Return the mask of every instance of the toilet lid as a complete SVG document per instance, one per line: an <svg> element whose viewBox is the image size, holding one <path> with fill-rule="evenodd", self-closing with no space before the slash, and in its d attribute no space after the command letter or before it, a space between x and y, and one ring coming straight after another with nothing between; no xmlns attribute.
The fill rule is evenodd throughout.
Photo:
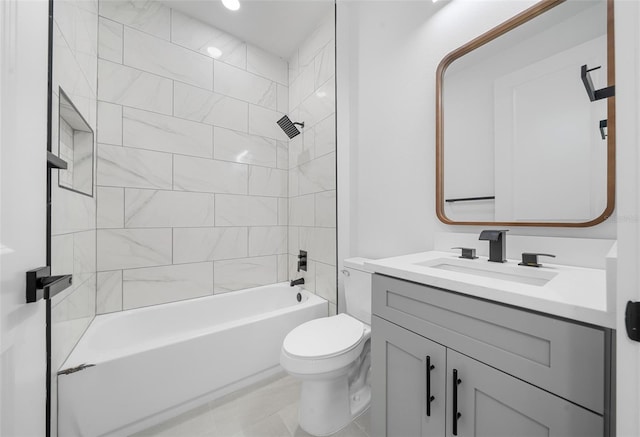
<svg viewBox="0 0 640 437"><path fill-rule="evenodd" d="M303 358L314 359L336 355L351 349L357 345L363 336L364 332L364 324L358 320L345 314L340 314L332 317L316 319L305 323L293 329L286 337L283 344L283 348L288 354Z"/></svg>

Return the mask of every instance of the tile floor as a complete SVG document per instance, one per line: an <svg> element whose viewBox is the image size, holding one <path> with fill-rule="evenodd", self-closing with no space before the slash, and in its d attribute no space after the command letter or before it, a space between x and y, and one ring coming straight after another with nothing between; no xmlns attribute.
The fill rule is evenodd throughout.
<svg viewBox="0 0 640 437"><path fill-rule="evenodd" d="M185 413L134 435L136 437L306 437L310 436L298 426L297 412L300 383L289 376L281 375L258 384L234 393ZM347 427L332 436L336 437L369 437L369 413L368 411Z"/></svg>

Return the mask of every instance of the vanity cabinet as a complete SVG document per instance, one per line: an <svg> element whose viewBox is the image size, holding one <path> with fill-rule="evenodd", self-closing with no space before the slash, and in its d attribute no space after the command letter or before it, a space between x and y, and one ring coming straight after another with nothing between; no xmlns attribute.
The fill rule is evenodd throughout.
<svg viewBox="0 0 640 437"><path fill-rule="evenodd" d="M372 430L375 437L460 436L605 436L614 435L612 428L611 331L579 324L453 292L380 275L374 275L373 287L372 352Z"/></svg>

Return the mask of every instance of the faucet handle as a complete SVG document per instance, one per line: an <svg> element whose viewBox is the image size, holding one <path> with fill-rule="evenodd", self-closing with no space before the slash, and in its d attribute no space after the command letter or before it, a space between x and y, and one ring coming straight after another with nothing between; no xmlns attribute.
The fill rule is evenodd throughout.
<svg viewBox="0 0 640 437"><path fill-rule="evenodd" d="M555 255L550 254L538 253L522 253L522 262L518 265L533 267L539 267L543 265L538 263L538 256L545 256L555 258Z"/></svg>
<svg viewBox="0 0 640 437"><path fill-rule="evenodd" d="M455 247L451 248L454 249L461 249L461 256L459 256L459 258L470 259L477 259L476 253L476 249L475 248Z"/></svg>
<svg viewBox="0 0 640 437"><path fill-rule="evenodd" d="M498 240L503 237L508 230L484 230L480 232L479 240L499 241Z"/></svg>

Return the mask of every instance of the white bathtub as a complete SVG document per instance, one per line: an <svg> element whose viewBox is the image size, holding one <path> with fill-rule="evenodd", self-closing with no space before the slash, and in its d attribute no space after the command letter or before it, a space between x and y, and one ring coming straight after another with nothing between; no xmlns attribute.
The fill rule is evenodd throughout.
<svg viewBox="0 0 640 437"><path fill-rule="evenodd" d="M116 313L97 316L63 366L62 371L82 365L92 365L79 371L58 375L58 435L67 437L78 436L128 435L281 371L279 360L280 349L284 338L289 331L303 322L328 315L328 305L324 299L285 282L246 290ZM297 302L297 293L302 295L302 302Z"/></svg>

